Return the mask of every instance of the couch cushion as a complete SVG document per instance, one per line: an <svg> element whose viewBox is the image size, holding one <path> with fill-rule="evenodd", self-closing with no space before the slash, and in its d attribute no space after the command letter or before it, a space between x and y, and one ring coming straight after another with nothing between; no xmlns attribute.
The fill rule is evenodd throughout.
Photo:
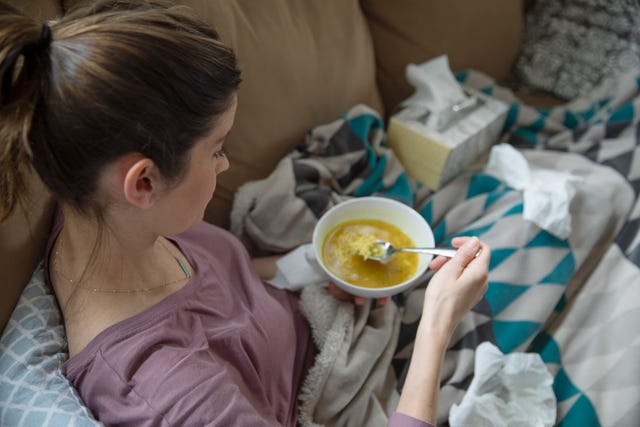
<svg viewBox="0 0 640 427"><path fill-rule="evenodd" d="M11 4L29 16L42 20L49 20L60 16L62 12L62 0L4 0Z"/></svg>
<svg viewBox="0 0 640 427"><path fill-rule="evenodd" d="M524 18L523 0L493 0L477 1L455 0L444 1L434 0L361 0L364 12L368 19L375 48L377 67L377 79L387 113L392 112L401 101L413 93L413 88L406 82L405 73L406 65L412 62L418 64L442 54L448 55L451 68L455 72L470 68L487 73L499 82L503 82L509 75L519 49Z"/></svg>

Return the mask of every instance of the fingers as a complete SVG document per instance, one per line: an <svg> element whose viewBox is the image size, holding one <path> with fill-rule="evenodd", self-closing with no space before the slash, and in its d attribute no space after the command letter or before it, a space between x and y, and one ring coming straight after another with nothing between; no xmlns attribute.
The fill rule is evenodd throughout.
<svg viewBox="0 0 640 427"><path fill-rule="evenodd" d="M353 300L354 304L359 305L363 305L366 303L368 299L364 297L357 296L353 296ZM390 297L384 297L382 298L378 298L376 301L377 306L383 306L390 301Z"/></svg>
<svg viewBox="0 0 640 427"><path fill-rule="evenodd" d="M491 250L488 245L481 244L481 251L467 266L462 274L472 280L483 283L486 285L488 281L489 267Z"/></svg>
<svg viewBox="0 0 640 427"><path fill-rule="evenodd" d="M460 279L466 280L476 284L476 290L477 294L474 303L479 302L488 289L490 253L491 251L488 245L481 244L480 253L472 259L464 269Z"/></svg>
<svg viewBox="0 0 640 427"><path fill-rule="evenodd" d="M473 236L465 241L463 245L459 247L455 255L452 259L452 263L459 265L461 269L467 266L476 256L482 247L481 243L477 237Z"/></svg>
<svg viewBox="0 0 640 427"><path fill-rule="evenodd" d="M352 302L357 305L364 305L368 299L364 297L356 296L350 294L340 288L333 282L329 282L328 286L328 290L331 295L338 300L348 302ZM378 306L382 306L386 304L390 301L390 297L377 298L376 302Z"/></svg>
<svg viewBox="0 0 640 427"><path fill-rule="evenodd" d="M454 237L451 241L451 246L460 250L462 258L457 258L458 268L459 273L473 260L477 258L480 262L474 264L484 264L489 265L489 260L491 251L489 247L481 242L479 242L477 237L468 237ZM440 270L451 258L439 256L429 262L429 268L433 270ZM475 242L468 242L472 239L478 241L479 246L476 248ZM465 244L471 245L470 249L468 245L465 249Z"/></svg>
<svg viewBox="0 0 640 427"><path fill-rule="evenodd" d="M381 298L378 298L376 301L378 306L383 306L389 302L391 298L389 297L385 297Z"/></svg>
<svg viewBox="0 0 640 427"><path fill-rule="evenodd" d="M449 258L442 256L437 256L431 260L430 265L429 263L429 268L433 270L439 270L449 259Z"/></svg>
<svg viewBox="0 0 640 427"><path fill-rule="evenodd" d="M429 266L436 269L444 268L455 273L457 278L471 261L475 259L479 252L482 252L483 245L476 236L473 237L457 237L452 240L452 246L459 247L454 257L449 260L441 260L436 257Z"/></svg>
<svg viewBox="0 0 640 427"><path fill-rule="evenodd" d="M460 237L456 237L452 238L451 243L452 246L456 248L458 248L462 246L465 242L471 238L473 237L471 236L458 236Z"/></svg>
<svg viewBox="0 0 640 427"><path fill-rule="evenodd" d="M338 300L347 302L352 301L354 297L340 288L334 283L333 282L329 282L328 286L328 290L331 295Z"/></svg>
<svg viewBox="0 0 640 427"><path fill-rule="evenodd" d="M480 243L480 251L475 258L478 261L477 264L485 265L487 266L489 265L491 250L489 246L481 242Z"/></svg>
<svg viewBox="0 0 640 427"><path fill-rule="evenodd" d="M251 263L254 269L258 274L260 278L264 280L268 280L274 278L276 275L278 267L277 266L277 262L283 255L277 255L275 256L259 257L251 259Z"/></svg>
<svg viewBox="0 0 640 427"><path fill-rule="evenodd" d="M431 327L451 333L464 316L484 295L488 286L488 269L491 252L489 246L480 242L477 238L461 237L452 240L452 246L458 248L455 256L447 261L435 259L431 263L441 267L431 279L426 289L422 321Z"/></svg>

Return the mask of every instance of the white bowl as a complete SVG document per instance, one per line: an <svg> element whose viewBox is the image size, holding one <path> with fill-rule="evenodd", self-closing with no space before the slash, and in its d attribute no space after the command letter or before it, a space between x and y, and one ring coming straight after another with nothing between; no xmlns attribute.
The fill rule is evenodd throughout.
<svg viewBox="0 0 640 427"><path fill-rule="evenodd" d="M409 280L392 286L377 288L369 288L356 285L347 282L333 274L325 265L322 258L322 248L328 233L335 227L344 222L357 219L373 219L385 221L397 227L413 240L417 247L434 247L434 236L431 228L424 218L412 208L400 202L384 197L361 197L348 200L333 207L322 216L314 228L312 244L315 254L315 259L330 279L339 287L350 294L370 298L378 298L393 295L404 291L418 284L425 274L433 255L419 254L419 261L417 271Z"/></svg>

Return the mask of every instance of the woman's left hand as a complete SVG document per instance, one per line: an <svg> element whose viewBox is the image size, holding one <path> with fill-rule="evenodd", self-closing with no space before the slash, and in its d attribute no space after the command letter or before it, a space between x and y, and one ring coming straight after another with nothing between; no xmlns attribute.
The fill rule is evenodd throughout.
<svg viewBox="0 0 640 427"><path fill-rule="evenodd" d="M367 298L350 294L340 288L333 282L329 282L328 289L329 293L337 299L341 301L352 302L357 305L363 305L367 300ZM390 297L377 298L376 302L378 306L382 306L390 301Z"/></svg>
<svg viewBox="0 0 640 427"><path fill-rule="evenodd" d="M278 269L277 262L283 255L275 255L273 256L257 257L251 259L251 264L254 269L262 280L269 280L275 277Z"/></svg>
<svg viewBox="0 0 640 427"><path fill-rule="evenodd" d="M283 256L277 255L275 256L259 257L251 259L251 264L261 279L266 280L272 279L276 275L277 269L277 260ZM368 300L365 297L355 296L348 293L340 288L334 282L329 282L328 289L329 293L337 299L341 301L352 302L357 305L363 305ZM390 297L383 297L376 300L378 306L384 306L390 299Z"/></svg>

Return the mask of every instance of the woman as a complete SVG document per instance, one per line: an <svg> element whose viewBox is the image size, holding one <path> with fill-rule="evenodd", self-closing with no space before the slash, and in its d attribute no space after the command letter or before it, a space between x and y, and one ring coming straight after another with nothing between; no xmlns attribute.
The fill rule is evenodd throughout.
<svg viewBox="0 0 640 427"><path fill-rule="evenodd" d="M229 232L202 222L204 210L214 192L217 175L230 167L222 146L234 122L240 76L233 53L219 42L216 32L181 8L161 1L110 0L77 8L53 25L39 24L4 5L0 7L0 141L5 145L0 152L2 202L0 216L9 215L23 192L26 173L32 165L59 203L45 256L46 271L63 313L70 355L62 370L97 417L107 425L296 425L296 395L315 354L307 324L297 309L296 295L264 286L243 247ZM428 286L413 359L398 408L388 424L395 426L426 426L435 419L440 368L446 346L456 324L486 290L489 249L476 239L458 238L452 243L462 248L453 260L435 259L430 266L439 270Z"/></svg>

